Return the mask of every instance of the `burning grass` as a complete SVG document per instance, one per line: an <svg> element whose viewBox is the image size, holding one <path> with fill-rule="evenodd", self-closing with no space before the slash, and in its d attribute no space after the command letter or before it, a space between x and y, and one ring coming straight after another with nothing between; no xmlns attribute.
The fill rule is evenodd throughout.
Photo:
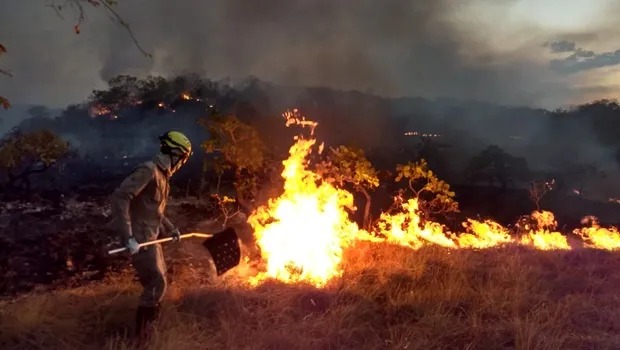
<svg viewBox="0 0 620 350"><path fill-rule="evenodd" d="M547 349L570 348L618 348L620 325L616 316L620 310L620 274L615 267L620 263L620 257L612 253L588 249L557 252L531 250L516 246L480 251L425 247L412 253L410 249L396 245L361 242L344 250L342 277L329 282L321 289L305 283L292 284L270 281L249 289L234 274L209 285L196 285L194 277L189 275L176 279L168 295L156 335L149 345L149 349L292 349L462 348L477 349L526 348ZM103 283L41 295L32 295L1 305L0 347L7 349L47 348L52 349L133 349L131 342L124 334L132 330L134 303L140 291L129 275L123 275Z"/></svg>

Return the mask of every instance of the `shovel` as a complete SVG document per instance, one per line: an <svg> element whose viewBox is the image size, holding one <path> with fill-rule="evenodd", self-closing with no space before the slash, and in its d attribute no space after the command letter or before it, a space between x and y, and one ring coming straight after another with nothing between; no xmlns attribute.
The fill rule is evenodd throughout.
<svg viewBox="0 0 620 350"><path fill-rule="evenodd" d="M195 237L200 238L206 238L202 244L210 253L213 259L216 269L217 277L240 264L241 252L238 237L234 228L228 228L220 232L213 234L195 233L191 233L180 235L179 239L191 238ZM140 248L156 244L172 241L173 237L168 237L139 244ZM127 246L107 251L110 256L127 250Z"/></svg>

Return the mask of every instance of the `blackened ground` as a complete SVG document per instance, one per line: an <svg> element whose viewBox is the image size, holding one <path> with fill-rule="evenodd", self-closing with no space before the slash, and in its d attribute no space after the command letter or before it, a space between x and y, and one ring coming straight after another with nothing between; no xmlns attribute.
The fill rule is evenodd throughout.
<svg viewBox="0 0 620 350"><path fill-rule="evenodd" d="M70 201L62 208L57 208L52 204L44 201L30 202L4 202L0 219L2 230L0 250L0 268L5 277L0 280L0 294L10 294L28 291L38 285L53 285L61 282L65 283L102 278L107 270L116 268L115 264L108 264L102 250L113 239L103 228L107 222L109 213L99 199L84 202Z"/></svg>
<svg viewBox="0 0 620 350"><path fill-rule="evenodd" d="M5 201L0 204L0 276L0 296L14 295L30 291L36 288L54 288L80 285L96 280L100 280L110 273L132 268L128 255L122 253L111 256L107 254L108 250L119 246L118 238L106 226L110 220L110 213L105 196L81 196L79 201L72 199L66 201L62 208L56 208L54 204L48 201L27 202ZM214 215L210 208L195 201L190 203L184 202L173 202L169 204L168 215L179 227L183 232L198 232L198 225ZM179 253L172 243L166 250L168 266L172 271L190 260L188 254ZM199 256L201 262L210 261Z"/></svg>

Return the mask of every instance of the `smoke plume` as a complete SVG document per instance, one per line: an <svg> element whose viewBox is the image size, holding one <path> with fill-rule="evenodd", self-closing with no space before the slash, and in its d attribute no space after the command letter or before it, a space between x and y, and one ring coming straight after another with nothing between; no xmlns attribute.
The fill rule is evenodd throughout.
<svg viewBox="0 0 620 350"><path fill-rule="evenodd" d="M547 106L565 102L578 94L553 77L545 62L537 62L521 55L527 49L515 44L511 53L499 52L488 43L487 32L458 16L463 9L481 0L394 1L346 0L341 1L269 0L262 1L218 0L208 1L186 0L143 0L119 3L118 10L130 25L141 45L153 54L153 59L147 59L137 50L127 32L96 9L89 8L86 22L77 36L72 33L72 12L64 11L65 21L57 18L49 8L28 2L4 3L5 11L0 11L0 22L7 24L5 43L11 53L5 61L18 78L0 81L0 88L11 91L13 98L19 101L35 98L40 103L60 105L81 100L94 88L101 88L105 81L118 74L173 74L195 72L213 78L241 78L251 75L267 80L291 85L318 86L369 91L388 96L450 97L491 101L497 103ZM34 29L26 23L9 20L16 15L37 22ZM42 41L42 31L51 33Z"/></svg>

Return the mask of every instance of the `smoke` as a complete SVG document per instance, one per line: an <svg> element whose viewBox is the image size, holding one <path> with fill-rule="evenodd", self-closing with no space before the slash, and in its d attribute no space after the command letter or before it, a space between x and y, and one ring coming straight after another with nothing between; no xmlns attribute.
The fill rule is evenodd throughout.
<svg viewBox="0 0 620 350"><path fill-rule="evenodd" d="M240 78L253 75L265 80L291 85L315 86L372 91L389 96L453 97L516 105L556 106L578 96L579 92L565 87L565 82L555 79L547 64L529 58L528 46L539 47L541 43L511 44L511 52L500 52L489 43L487 30L479 30L471 20L458 17L468 6L486 2L479 0L394 1L346 0L341 1L269 0L259 2L235 0L196 1L137 0L119 3L118 10L129 23L141 45L153 54L153 59L146 59L135 46L125 29L113 23L98 10L89 8L87 20L79 36L72 34L71 12L66 13L66 22L56 18L50 9L20 2L2 5L8 9L0 17L1 23L9 23L7 45L11 54L6 63L13 68L21 82L0 82L0 87L15 91L13 98L21 99L21 93L34 95L43 103L50 101L74 102L83 99L90 89L102 87L102 82L118 74L152 74L173 75L192 71L216 79L227 77ZM28 29L25 23L11 22L6 16L16 13L27 13L36 20L40 30ZM56 33L42 44L40 29ZM48 88L64 80L62 92ZM44 85L33 87L33 81ZM502 1L507 5L515 1Z"/></svg>
<svg viewBox="0 0 620 350"><path fill-rule="evenodd" d="M534 81L544 68L521 63L502 62L503 58L495 55L481 38L471 37L465 25L452 20L450 15L461 7L449 1L332 1L274 0L251 2L235 0L202 2L183 0L178 2L156 1L147 6L125 6L122 11L136 24L135 29L145 46L154 48L157 54L153 68L159 72L174 73L192 70L218 77L230 76L236 78L251 75L276 82L294 85L326 86L345 89L373 90L388 96L407 95L431 97L449 96L515 104L540 104L539 93L543 86ZM106 70L101 72L103 80L125 71L129 65L119 61L115 54L104 58ZM111 44L116 47L108 52L137 52L128 40L120 40ZM463 57L463 51L476 52L481 59Z"/></svg>
<svg viewBox="0 0 620 350"><path fill-rule="evenodd" d="M105 88L105 81L119 74L169 76L191 72L215 79L226 78L240 79L251 75L287 86L324 86L339 89L356 89L388 96L454 97L460 99L473 99L501 104L553 107L592 93L593 86L573 88L565 71L576 67L550 63L537 55L547 51L582 56L592 54L578 47L591 47L597 36L591 33L550 34L535 30L507 38L500 44L489 39L489 31L500 30L498 21L492 21L496 27L480 28L473 18L464 18L463 11L471 5L486 0L384 1L356 0L329 1L283 0L250 1L230 0L136 0L119 2L118 12L127 20L140 44L154 56L150 59L141 54L124 28L109 20L101 11L89 8L87 20L78 36L74 34L71 12L66 13L65 21L58 19L50 9L33 2L2 2L0 18L5 36L0 39L9 51L0 64L15 74L13 79L0 79L0 92L16 102L30 101L55 106L82 101L92 89ZM430 129L418 131L440 133L448 128L462 140L447 140L455 147L464 139L471 138L471 152L476 152L483 142L496 143L507 148L520 141L513 149L524 154L533 151L536 139L554 131L532 110L516 111L511 118L493 123L489 121L507 111L474 104L461 108L441 100L429 110L441 121L428 123ZM420 126L414 109L419 101L402 105L372 100L361 103L359 99L349 98L338 104L338 111L352 111L350 117L358 118L349 132L387 143L392 136L383 134L382 119L393 113L410 120L406 125L415 131ZM145 128L130 136L145 143L135 143L135 154L148 153L147 146L157 131ZM586 160L592 154L602 157L609 153L592 138L592 149L580 155ZM309 106L315 97L302 93L286 100L307 99ZM492 1L493 4L507 4L515 1ZM325 111L330 104L326 103L316 110ZM580 62L589 62L587 57L578 57ZM571 140L557 143L559 149ZM98 144L107 144L93 135ZM546 40L548 49L539 47Z"/></svg>

